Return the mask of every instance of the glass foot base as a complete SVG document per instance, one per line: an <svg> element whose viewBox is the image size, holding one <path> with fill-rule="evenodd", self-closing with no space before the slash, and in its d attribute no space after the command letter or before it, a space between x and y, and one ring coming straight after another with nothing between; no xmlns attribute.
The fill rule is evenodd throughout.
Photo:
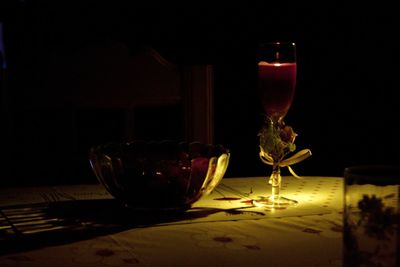
<svg viewBox="0 0 400 267"><path fill-rule="evenodd" d="M257 199L254 199L253 202L255 206L264 207L277 208L284 209L290 206L294 206L298 204L298 201L284 197L274 198L270 197L261 197Z"/></svg>

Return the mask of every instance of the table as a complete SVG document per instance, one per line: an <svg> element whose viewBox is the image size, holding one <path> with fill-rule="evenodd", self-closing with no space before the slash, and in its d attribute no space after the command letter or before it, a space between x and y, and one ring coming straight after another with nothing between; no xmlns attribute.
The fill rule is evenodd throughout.
<svg viewBox="0 0 400 267"><path fill-rule="evenodd" d="M269 187L264 177L249 177L225 178L213 192L193 205L192 209L183 214L135 214L128 212L121 206L99 185L83 185L29 188L0 188L0 208L2 217L0 221L0 266L165 266L342 266L342 224L343 178L307 176L300 180L290 176L283 176L282 194L298 200L299 205L282 210L259 207L249 207L247 199L269 193Z"/></svg>

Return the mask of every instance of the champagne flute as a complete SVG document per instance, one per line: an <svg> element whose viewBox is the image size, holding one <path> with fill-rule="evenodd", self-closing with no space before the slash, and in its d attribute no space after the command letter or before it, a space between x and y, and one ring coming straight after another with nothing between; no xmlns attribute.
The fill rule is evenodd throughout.
<svg viewBox="0 0 400 267"><path fill-rule="evenodd" d="M260 156L262 161L272 166L272 173L269 179L272 189L271 196L265 197L255 200L256 204L276 207L297 204L297 201L283 197L280 193L281 182L280 167L285 166L282 162L287 154L295 150L294 141L296 135L291 128L284 123L284 118L289 110L293 100L296 86L296 73L297 69L296 58L296 45L292 42L271 42L261 44L259 48L258 63L258 91L261 103L265 113L265 125L260 133Z"/></svg>

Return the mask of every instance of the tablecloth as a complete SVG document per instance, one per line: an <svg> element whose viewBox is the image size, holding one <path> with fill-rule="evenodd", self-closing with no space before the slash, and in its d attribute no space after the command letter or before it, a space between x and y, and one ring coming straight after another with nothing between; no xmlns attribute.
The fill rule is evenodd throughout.
<svg viewBox="0 0 400 267"><path fill-rule="evenodd" d="M209 195L199 201L179 220L154 221L146 224L138 224L123 230L110 233L95 235L85 239L57 244L46 245L14 253L7 253L0 256L0 266L131 266L309 266L342 266L342 229L343 177L326 177L308 176L298 179L291 176L283 176L282 194L299 201L298 205L284 209L273 209L262 207L249 207L247 200L270 194L270 188L265 177L250 177L224 178L219 186ZM32 188L23 194L15 195L15 190L9 189L1 190L0 208L5 216L10 201L21 204L46 202L73 201L81 199L113 199L100 185L87 186L71 186L44 188ZM31 197L26 197L30 191Z"/></svg>

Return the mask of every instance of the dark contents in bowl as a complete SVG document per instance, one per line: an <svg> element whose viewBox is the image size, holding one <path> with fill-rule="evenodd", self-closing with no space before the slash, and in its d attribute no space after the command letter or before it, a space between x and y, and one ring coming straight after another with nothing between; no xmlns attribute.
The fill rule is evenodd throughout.
<svg viewBox="0 0 400 267"><path fill-rule="evenodd" d="M90 151L90 161L92 168L98 179L114 197L130 207L137 208L147 208L164 209L168 208L179 209L187 209L202 196L212 191L222 178L226 170L229 160L229 151L221 145L208 145L197 142L190 143L170 141L152 142L134 141L127 143L111 143L93 147Z"/></svg>

